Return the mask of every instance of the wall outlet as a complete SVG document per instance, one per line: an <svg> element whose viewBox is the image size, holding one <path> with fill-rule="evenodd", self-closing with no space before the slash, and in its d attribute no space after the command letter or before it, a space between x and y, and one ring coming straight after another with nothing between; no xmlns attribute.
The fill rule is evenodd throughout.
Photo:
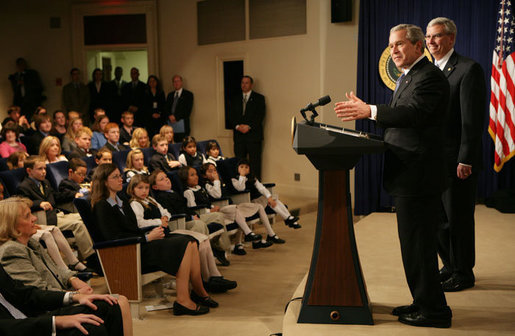
<svg viewBox="0 0 515 336"><path fill-rule="evenodd" d="M294 173L294 181L300 181L300 173Z"/></svg>

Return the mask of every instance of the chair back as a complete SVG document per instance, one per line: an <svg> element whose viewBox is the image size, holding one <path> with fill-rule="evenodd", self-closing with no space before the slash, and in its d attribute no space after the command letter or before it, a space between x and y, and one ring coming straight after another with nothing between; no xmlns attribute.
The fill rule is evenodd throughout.
<svg viewBox="0 0 515 336"><path fill-rule="evenodd" d="M130 150L123 150L125 151L112 152L112 160L118 167L121 172L123 172L126 166L127 157Z"/></svg>
<svg viewBox="0 0 515 336"><path fill-rule="evenodd" d="M148 168L149 162L152 156L155 152L153 148L152 147L148 147L148 148L141 149L144 155L144 163Z"/></svg>
<svg viewBox="0 0 515 336"><path fill-rule="evenodd" d="M17 187L25 177L26 173L24 168L19 168L17 169L4 171L0 171L0 179L4 182L4 186L7 192L8 192L8 196L12 196L17 194ZM4 196L7 197L7 195Z"/></svg>
<svg viewBox="0 0 515 336"><path fill-rule="evenodd" d="M58 161L60 162L51 163L46 165L47 174L46 177L49 182L54 190L58 190L59 185L62 180L68 177L68 169L69 165L68 161Z"/></svg>
<svg viewBox="0 0 515 336"><path fill-rule="evenodd" d="M7 158L0 158L0 171L9 170L9 168L7 164Z"/></svg>
<svg viewBox="0 0 515 336"><path fill-rule="evenodd" d="M175 143L173 144L169 144L169 147L168 152L173 154L177 160L180 154L182 143Z"/></svg>

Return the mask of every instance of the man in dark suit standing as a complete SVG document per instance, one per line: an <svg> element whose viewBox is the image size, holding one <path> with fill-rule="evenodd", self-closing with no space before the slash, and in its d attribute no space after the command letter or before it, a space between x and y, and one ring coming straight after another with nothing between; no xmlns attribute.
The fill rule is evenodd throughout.
<svg viewBox="0 0 515 336"><path fill-rule="evenodd" d="M230 100L229 119L229 123L233 131L234 148L235 156L241 158L248 158L250 163L251 168L256 178L261 179L261 162L263 134L263 122L265 115L266 108L264 96L252 90L253 86L253 78L249 76L243 76L241 83L242 93L235 96Z"/></svg>
<svg viewBox="0 0 515 336"><path fill-rule="evenodd" d="M145 83L139 80L139 70L133 66L130 73L131 81L123 86L122 91L123 100L126 108L134 113L135 120L135 124L139 126L143 127L145 126L144 122L146 119L144 115L143 107L146 88L147 87ZM120 116L118 114L117 119L112 120L118 122L120 120Z"/></svg>
<svg viewBox="0 0 515 336"><path fill-rule="evenodd" d="M47 98L43 96L43 86L39 75L37 71L28 68L26 60L23 58L18 58L16 61L16 66L17 72L9 76L8 78L11 83L14 95L13 98L13 105L20 106L22 115L25 115L29 121L30 120L37 107Z"/></svg>
<svg viewBox="0 0 515 336"><path fill-rule="evenodd" d="M394 198L397 215L398 229L402 258L408 285L413 298L412 304L395 308L392 313L399 316L399 321L408 325L446 328L451 326L452 313L446 302L445 296L439 281L437 251L437 231L440 218L441 194L445 187L445 170L443 161L442 124L446 113L449 96L449 85L443 73L423 55L425 37L420 27L404 24L393 27L390 31L389 46L392 60L402 73L389 105L367 105L353 94L347 95L348 101L336 103L335 113L344 121L369 118L376 120L378 125L385 129L384 138L387 148L385 155L384 187Z"/></svg>
<svg viewBox="0 0 515 336"><path fill-rule="evenodd" d="M76 111L80 113L81 118L87 122L89 118L89 113L88 113L90 101L90 93L88 87L80 81L80 72L78 68L72 68L70 72L71 78L71 82L67 84L63 88L62 95L63 105L65 112Z"/></svg>
<svg viewBox="0 0 515 336"><path fill-rule="evenodd" d="M483 70L479 64L471 59L460 55L454 50L454 45L457 31L454 22L447 18L440 17L429 21L426 32L426 42L429 50L433 56L436 64L448 79L450 86L450 96L449 111L444 122L444 146L445 160L447 164L447 176L451 185L443 192L442 199L447 220L442 226L439 233L439 245L438 252L445 266L439 271L444 291L460 291L474 286L475 279L473 269L475 262L475 244L474 221L475 201L478 173L482 167L482 142L483 124L486 102L486 87Z"/></svg>
<svg viewBox="0 0 515 336"><path fill-rule="evenodd" d="M174 75L172 79L174 90L168 94L165 108L168 119L168 123L174 130L174 142L181 143L184 137L190 135L190 117L192 110L193 102L194 98L193 93L183 88L183 81L182 77L178 75Z"/></svg>
<svg viewBox="0 0 515 336"><path fill-rule="evenodd" d="M98 335L123 335L122 317L117 299L109 295L91 294L87 295L76 292L64 292L40 290L35 287L25 286L20 282L13 281L0 264L0 334L5 336L24 335L55 335L56 331L60 335L77 335L81 334ZM77 303L81 305L73 305Z"/></svg>
<svg viewBox="0 0 515 336"><path fill-rule="evenodd" d="M115 78L110 82L112 93L112 101L111 106L112 104L111 110L108 115L111 121L117 122L120 120L125 107L123 101L122 92L123 86L128 83L122 79L123 73L123 67L117 66L114 71Z"/></svg>

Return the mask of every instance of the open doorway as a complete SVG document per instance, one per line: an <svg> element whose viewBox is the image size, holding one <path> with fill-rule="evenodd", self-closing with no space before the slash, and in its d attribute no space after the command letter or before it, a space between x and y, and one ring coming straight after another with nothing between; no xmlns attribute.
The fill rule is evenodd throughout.
<svg viewBox="0 0 515 336"><path fill-rule="evenodd" d="M94 69L99 68L103 70L104 74L104 80L109 81L114 79L114 69L120 66L123 70L122 80L126 82L130 82L130 69L134 67L138 68L140 75L140 80L146 83L149 74L148 67L148 57L147 50L87 50L86 55L88 81L92 81L92 74Z"/></svg>

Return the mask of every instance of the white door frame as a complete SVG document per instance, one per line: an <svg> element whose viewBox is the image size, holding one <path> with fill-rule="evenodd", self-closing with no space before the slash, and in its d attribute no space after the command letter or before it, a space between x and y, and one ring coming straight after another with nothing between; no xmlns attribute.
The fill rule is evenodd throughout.
<svg viewBox="0 0 515 336"><path fill-rule="evenodd" d="M116 3L111 2L105 5L97 2L93 3L78 3L72 5L72 58L74 66L82 70L83 80L87 82L91 80L91 74L86 73L87 61L86 55L89 50L121 51L146 49L148 61L148 73L159 74L158 50L157 27L156 5L155 0L142 0ZM138 44L93 45L89 46L85 46L84 41L84 33L83 20L84 16L99 15L115 15L118 14L146 14L146 43Z"/></svg>

